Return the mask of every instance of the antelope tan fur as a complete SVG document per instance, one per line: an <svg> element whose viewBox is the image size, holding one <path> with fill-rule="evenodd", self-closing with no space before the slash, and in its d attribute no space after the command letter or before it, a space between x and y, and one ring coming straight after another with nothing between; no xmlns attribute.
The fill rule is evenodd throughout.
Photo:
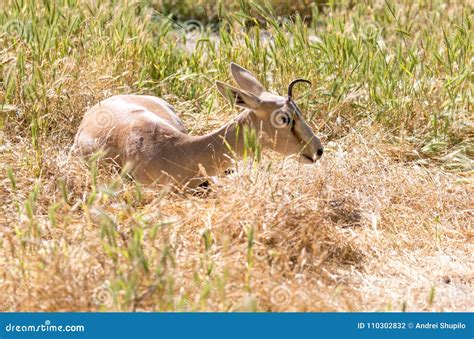
<svg viewBox="0 0 474 339"><path fill-rule="evenodd" d="M142 95L119 95L113 96L98 103L85 114L75 138L74 148L84 157L102 150L121 167L129 168L135 179L144 184L175 184L195 187L205 181L206 177L218 174L232 165L232 160L242 155L246 148L244 140L245 131L255 131L257 142L284 155L296 155L301 163L313 163L322 156L323 150L322 144L305 121L300 110L292 98L293 85L298 82L310 82L302 79L295 80L289 85L287 97L273 94L265 90L259 81L247 70L231 62L231 72L240 89L218 81L216 84L218 91L235 104L245 110L232 121L212 132L201 136L187 134L185 127L172 108L166 101L157 97Z"/></svg>

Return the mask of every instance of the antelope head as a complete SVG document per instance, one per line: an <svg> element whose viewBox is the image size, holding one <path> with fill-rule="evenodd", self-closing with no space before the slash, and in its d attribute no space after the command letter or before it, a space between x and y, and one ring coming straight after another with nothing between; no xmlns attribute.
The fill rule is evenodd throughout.
<svg viewBox="0 0 474 339"><path fill-rule="evenodd" d="M268 147L286 156L296 155L300 163L314 163L323 155L323 147L320 140L305 121L303 114L293 98L293 87L300 82L310 84L309 80L299 79L294 80L289 84L286 98L281 96L268 92L256 78L249 71L234 63L231 63L231 72L240 89L218 81L216 85L220 93L233 102L237 106L250 110L249 114L255 127L261 132L260 140L263 146Z"/></svg>

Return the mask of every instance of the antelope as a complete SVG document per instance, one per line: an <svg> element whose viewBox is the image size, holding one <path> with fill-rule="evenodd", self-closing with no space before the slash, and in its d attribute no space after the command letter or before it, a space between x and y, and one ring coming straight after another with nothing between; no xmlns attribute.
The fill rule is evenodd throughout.
<svg viewBox="0 0 474 339"><path fill-rule="evenodd" d="M307 80L301 79L294 80L289 84L286 98L267 91L251 72L232 62L230 68L233 76L240 89L219 81L215 83L219 92L236 106L244 109L237 117L217 130L201 136L190 135L170 104L161 98L145 95L118 95L110 97L100 102L87 111L79 127L73 146L83 157L102 150L122 168L128 166L134 179L144 184L175 184L196 187L206 182L206 178L217 175L230 167L235 159L242 157L247 148L244 131L254 130L258 144L271 149L286 156L295 155L300 163L314 163L323 155L323 147L320 140L313 132L304 119L302 112L292 97L293 88L298 82L311 83Z"/></svg>

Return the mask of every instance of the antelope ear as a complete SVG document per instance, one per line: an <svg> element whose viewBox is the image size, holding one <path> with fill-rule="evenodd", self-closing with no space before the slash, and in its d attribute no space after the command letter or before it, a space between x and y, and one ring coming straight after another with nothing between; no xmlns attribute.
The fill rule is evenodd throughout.
<svg viewBox="0 0 474 339"><path fill-rule="evenodd" d="M242 89L255 95L259 96L266 90L262 85L251 72L236 64L231 62L230 66L232 75L239 86Z"/></svg>
<svg viewBox="0 0 474 339"><path fill-rule="evenodd" d="M246 91L239 89L219 81L216 81L216 86L220 93L227 99L232 103L240 107L246 108L254 110L259 108L262 103L260 99L255 95Z"/></svg>

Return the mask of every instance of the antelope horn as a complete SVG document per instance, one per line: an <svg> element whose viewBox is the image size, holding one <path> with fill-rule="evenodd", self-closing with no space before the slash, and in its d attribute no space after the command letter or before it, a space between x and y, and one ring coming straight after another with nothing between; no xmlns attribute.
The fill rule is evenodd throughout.
<svg viewBox="0 0 474 339"><path fill-rule="evenodd" d="M295 79L289 84L288 91L288 97L290 98L292 97L292 93L294 85L299 82L303 82L308 84L311 85L311 82L309 80L303 79Z"/></svg>

